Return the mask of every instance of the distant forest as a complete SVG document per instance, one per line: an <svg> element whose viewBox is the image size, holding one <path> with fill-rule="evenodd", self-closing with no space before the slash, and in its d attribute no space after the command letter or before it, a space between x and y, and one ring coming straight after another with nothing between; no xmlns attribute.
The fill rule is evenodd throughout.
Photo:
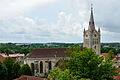
<svg viewBox="0 0 120 80"><path fill-rule="evenodd" d="M3 53L9 54L20 53L24 53L26 56L27 53L31 53L34 49L39 48L57 48L72 47L82 47L83 43L0 43L0 51L1 55ZM101 53L107 53L111 51L116 55L116 54L120 53L120 43L101 43Z"/></svg>

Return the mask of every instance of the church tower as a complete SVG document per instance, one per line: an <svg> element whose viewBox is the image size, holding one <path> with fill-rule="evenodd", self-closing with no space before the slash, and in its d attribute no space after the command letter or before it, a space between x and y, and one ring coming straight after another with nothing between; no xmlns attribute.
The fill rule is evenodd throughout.
<svg viewBox="0 0 120 80"><path fill-rule="evenodd" d="M83 36L84 40L83 47L90 48L91 48L98 54L100 54L100 27L97 31L95 28L94 18L93 13L93 9L91 5L91 12L90 19L89 23L88 30L85 30L84 28Z"/></svg>

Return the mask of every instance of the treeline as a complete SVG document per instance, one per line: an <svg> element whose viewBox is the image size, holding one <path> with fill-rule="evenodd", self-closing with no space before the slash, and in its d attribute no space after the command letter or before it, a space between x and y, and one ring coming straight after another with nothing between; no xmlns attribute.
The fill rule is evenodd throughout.
<svg viewBox="0 0 120 80"><path fill-rule="evenodd" d="M101 49L101 53L108 53L112 52L114 55L120 54L120 49L118 49L110 47L102 47Z"/></svg>
<svg viewBox="0 0 120 80"><path fill-rule="evenodd" d="M113 53L115 55L120 54L120 43L102 43L101 46L101 53Z"/></svg>
<svg viewBox="0 0 120 80"><path fill-rule="evenodd" d="M4 44L1 44L0 47L0 53L8 54L21 53L27 55L28 52L29 54L32 50L32 48L31 47L27 47L26 45L26 47L22 46L19 46L13 43L8 43Z"/></svg>
<svg viewBox="0 0 120 80"><path fill-rule="evenodd" d="M26 53L31 53L31 51L37 48L56 48L71 47L79 47L83 45L82 43L1 43L0 46L0 53L12 54L17 53L22 53L26 55L28 54ZM101 52L104 53L108 53L110 51L114 52L114 54L116 54L120 53L120 43L101 43Z"/></svg>
<svg viewBox="0 0 120 80"><path fill-rule="evenodd" d="M56 48L69 47L74 47L72 46L76 47L74 46L80 46L80 44L76 44L72 43L68 44L64 43L35 43L31 44L27 43L1 43L0 46L0 53L9 54L19 53L23 53L23 54L27 55L27 53L31 53L31 51L37 48Z"/></svg>

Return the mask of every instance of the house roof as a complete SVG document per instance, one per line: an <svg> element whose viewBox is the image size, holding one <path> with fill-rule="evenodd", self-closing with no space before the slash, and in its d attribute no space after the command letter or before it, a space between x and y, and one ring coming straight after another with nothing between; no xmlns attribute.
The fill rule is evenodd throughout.
<svg viewBox="0 0 120 80"><path fill-rule="evenodd" d="M13 80L48 80L46 79L45 79L37 77L32 76L22 75L22 76L16 79Z"/></svg>
<svg viewBox="0 0 120 80"><path fill-rule="evenodd" d="M60 57L69 57L70 55L69 54L65 54L65 51L69 48L41 48L33 50L31 54L27 56L29 57L27 58L47 58Z"/></svg>
<svg viewBox="0 0 120 80"><path fill-rule="evenodd" d="M0 62L2 62L5 58L1 55L0 56Z"/></svg>
<svg viewBox="0 0 120 80"><path fill-rule="evenodd" d="M109 56L109 53L102 53L102 55L106 57Z"/></svg>
<svg viewBox="0 0 120 80"><path fill-rule="evenodd" d="M120 80L120 76L114 76L114 79L116 80Z"/></svg>
<svg viewBox="0 0 120 80"><path fill-rule="evenodd" d="M18 54L20 53L16 54L9 54L9 56L5 54L0 54L4 57L14 57L12 58L17 57L24 56L24 54Z"/></svg>

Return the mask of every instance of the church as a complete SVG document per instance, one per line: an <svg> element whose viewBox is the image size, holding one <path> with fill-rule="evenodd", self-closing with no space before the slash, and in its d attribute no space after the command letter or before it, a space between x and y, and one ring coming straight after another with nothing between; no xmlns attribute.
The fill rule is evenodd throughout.
<svg viewBox="0 0 120 80"><path fill-rule="evenodd" d="M65 57L70 57L70 55L66 54L65 55L65 51L69 48L41 48L33 50L31 54L29 55L28 56L24 62L30 66L35 76L39 76L42 77L49 74L50 70L54 68L59 61ZM100 29L96 30L95 27L93 12L93 8L91 6L91 12L90 19L88 27L88 30L85 30L84 28L83 35L83 47L90 48L91 48L98 54L100 54Z"/></svg>

